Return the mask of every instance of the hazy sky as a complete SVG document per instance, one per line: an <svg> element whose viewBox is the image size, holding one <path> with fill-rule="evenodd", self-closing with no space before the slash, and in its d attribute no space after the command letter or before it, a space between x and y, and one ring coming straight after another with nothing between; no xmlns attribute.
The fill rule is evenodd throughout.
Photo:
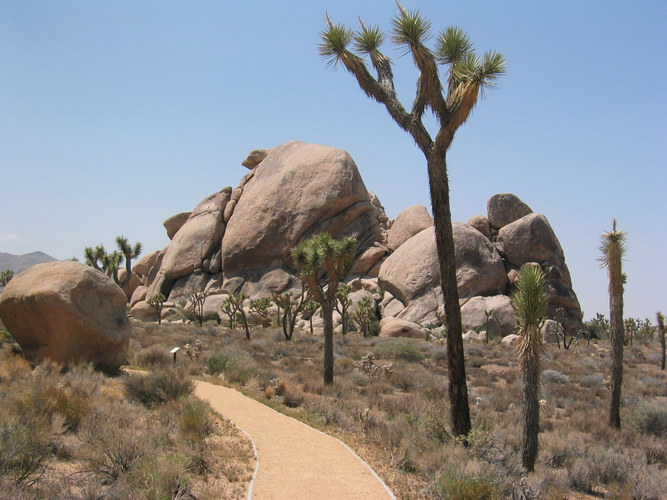
<svg viewBox="0 0 667 500"><path fill-rule="evenodd" d="M409 136L395 125L383 107L367 98L346 71L329 69L318 55L317 46L327 10L332 19L356 27L360 15L366 23L388 28L397 8L393 1L310 0L289 2L157 1L62 1L0 0L0 231L0 251L17 254L41 250L57 258L82 257L83 248L101 243L110 248L118 234L143 243L146 252L162 248L169 242L161 222L177 212L188 211L209 194L238 183L247 170L239 164L250 150L297 140L340 147L352 153L368 189L377 193L391 219L413 204L429 205L425 160ZM626 315L654 319L657 309L667 313L667 239L665 189L667 177L667 2L658 0L628 1L403 1L406 8L418 8L432 21L434 31L458 24L469 34L479 52L495 49L507 57L508 71L457 134L448 157L454 220L465 221L475 214L486 214L486 200L495 193L512 192L548 219L560 239L586 319L608 310L606 275L597 262L599 237L616 216L620 228L628 231ZM411 104L417 75L409 58L387 45L386 52L393 58L399 96Z"/></svg>

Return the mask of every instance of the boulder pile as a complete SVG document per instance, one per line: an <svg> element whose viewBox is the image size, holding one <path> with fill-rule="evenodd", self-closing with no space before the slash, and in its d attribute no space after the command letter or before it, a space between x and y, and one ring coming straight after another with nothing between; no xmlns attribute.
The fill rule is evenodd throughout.
<svg viewBox="0 0 667 500"><path fill-rule="evenodd" d="M300 276L289 258L292 248L309 236L326 231L335 237L356 236L359 242L356 264L347 282L373 296L380 318L393 318L425 327L436 327L442 323L443 302L432 219L425 206L411 206L390 222L377 196L367 190L356 165L348 153L336 148L290 141L273 149L253 151L242 164L250 169L236 188L227 187L205 199L190 212L174 215L163 223L172 242L164 249L147 255L133 267L142 283L133 293L130 303L134 317L154 320L154 312L145 301L159 292L168 298L163 313L168 317L170 307L198 291L206 291L206 311L217 310L225 295L242 292L254 299L288 291L301 292ZM524 264L539 265L547 275L551 318L560 307L565 311L566 327L573 332L581 328L582 313L572 286L561 245L544 215L535 213L514 194L497 194L487 201L487 214L474 216L466 223L454 223L457 280L465 330L489 330L490 335L504 336L516 332L516 323L509 299L518 270ZM424 331L406 328L406 324L384 320L383 325L393 325L391 336L397 331Z"/></svg>

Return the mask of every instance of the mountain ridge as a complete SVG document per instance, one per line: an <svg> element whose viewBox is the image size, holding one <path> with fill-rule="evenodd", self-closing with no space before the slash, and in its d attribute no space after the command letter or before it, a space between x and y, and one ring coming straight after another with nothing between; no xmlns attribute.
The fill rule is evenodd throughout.
<svg viewBox="0 0 667 500"><path fill-rule="evenodd" d="M8 269L13 271L17 274L35 265L40 263L56 261L57 259L41 251L36 251L25 254L17 255L1 252L0 253L0 272Z"/></svg>

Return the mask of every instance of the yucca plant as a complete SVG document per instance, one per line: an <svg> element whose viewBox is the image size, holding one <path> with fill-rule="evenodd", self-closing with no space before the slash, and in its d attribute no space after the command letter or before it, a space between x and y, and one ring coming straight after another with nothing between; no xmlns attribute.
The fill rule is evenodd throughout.
<svg viewBox="0 0 667 500"><path fill-rule="evenodd" d="M356 238L348 237L337 240L327 233L320 233L304 241L292 250L292 256L294 263L301 271L302 280L306 283L311 297L320 304L324 323L324 384L332 384L334 379L333 334L333 315L339 284L351 270L354 261L357 245ZM324 282L319 279L322 273L325 277Z"/></svg>
<svg viewBox="0 0 667 500"><path fill-rule="evenodd" d="M604 233L601 237L600 251L602 256L598 259L603 267L607 268L609 281L610 313L611 361L611 397L610 404L609 425L616 428L621 428L620 413L621 391L623 373L623 353L624 341L623 296L626 277L622 270L622 261L625 250L626 233L616 229L616 222L614 218L612 230Z"/></svg>
<svg viewBox="0 0 667 500"><path fill-rule="evenodd" d="M543 341L540 328L546 316L548 301L548 295L545 288L545 275L538 266L526 265L521 268L516 281L516 290L511 300L517 321L519 338L517 349L522 370L523 386L523 402L524 424L522 460L523 465L529 472L533 472L538 450L539 418L539 397L541 354L543 349Z"/></svg>
<svg viewBox="0 0 667 500"><path fill-rule="evenodd" d="M461 322L457 284L446 155L458 128L468 119L479 97L484 95L484 90L493 87L497 78L504 74L506 65L503 56L496 52L488 52L481 57L475 54L472 44L463 30L457 27L445 29L436 37L435 52L425 45L430 38L431 23L423 17L419 11L408 11L398 3L398 13L392 21L391 42L411 56L419 72L416 95L411 108L407 109L399 100L395 91L391 60L380 49L386 38L380 27L368 26L362 21L356 32L341 24L334 24L327 15L325 29L321 32L320 55L333 67L341 65L353 75L366 95L384 105L398 126L410 134L426 158L446 316L450 409L453 431L457 436L469 434L470 429L470 417L466 381ZM433 112L439 125L434 140L423 123L423 115L428 108ZM445 91L440 78L439 65L443 66L447 84ZM368 61L378 76L373 76L366 65Z"/></svg>

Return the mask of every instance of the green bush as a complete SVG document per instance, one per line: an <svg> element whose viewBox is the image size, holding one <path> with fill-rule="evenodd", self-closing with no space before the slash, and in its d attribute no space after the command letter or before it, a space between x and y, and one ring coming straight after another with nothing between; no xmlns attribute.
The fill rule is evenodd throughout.
<svg viewBox="0 0 667 500"><path fill-rule="evenodd" d="M208 405L199 399L193 398L190 398L181 400L179 419L179 425L187 440L194 443L200 443L211 433L211 420L210 411Z"/></svg>
<svg viewBox="0 0 667 500"><path fill-rule="evenodd" d="M17 484L25 483L30 484L38 480L44 471L46 464L53 455L53 450L49 422L45 415L41 415L36 412L25 412L20 414L8 415L2 415L0 423L0 476L5 476L10 478Z"/></svg>
<svg viewBox="0 0 667 500"><path fill-rule="evenodd" d="M224 372L229 364L230 360L228 356L224 353L220 353L212 356L208 359L207 364L208 369L209 373L213 375L217 375Z"/></svg>
<svg viewBox="0 0 667 500"><path fill-rule="evenodd" d="M495 484L483 479L467 476L457 475L450 472L439 478L436 489L444 498L454 500L493 500L501 498L500 492L498 488Z"/></svg>
<svg viewBox="0 0 667 500"><path fill-rule="evenodd" d="M166 402L170 400L176 400L181 397L190 395L194 390L194 383L186 374L184 370L173 368L162 368L143 375L129 375L123 379L126 396L135 400L143 404L148 407L152 407Z"/></svg>
<svg viewBox="0 0 667 500"><path fill-rule="evenodd" d="M667 433L667 407L655 405L647 402L638 406L631 417L634 424L641 433L652 435L658 437L664 437Z"/></svg>
<svg viewBox="0 0 667 500"><path fill-rule="evenodd" d="M413 362L422 362L425 358L424 354L407 339L389 340L379 348L379 353L384 357L395 359L400 359Z"/></svg>

